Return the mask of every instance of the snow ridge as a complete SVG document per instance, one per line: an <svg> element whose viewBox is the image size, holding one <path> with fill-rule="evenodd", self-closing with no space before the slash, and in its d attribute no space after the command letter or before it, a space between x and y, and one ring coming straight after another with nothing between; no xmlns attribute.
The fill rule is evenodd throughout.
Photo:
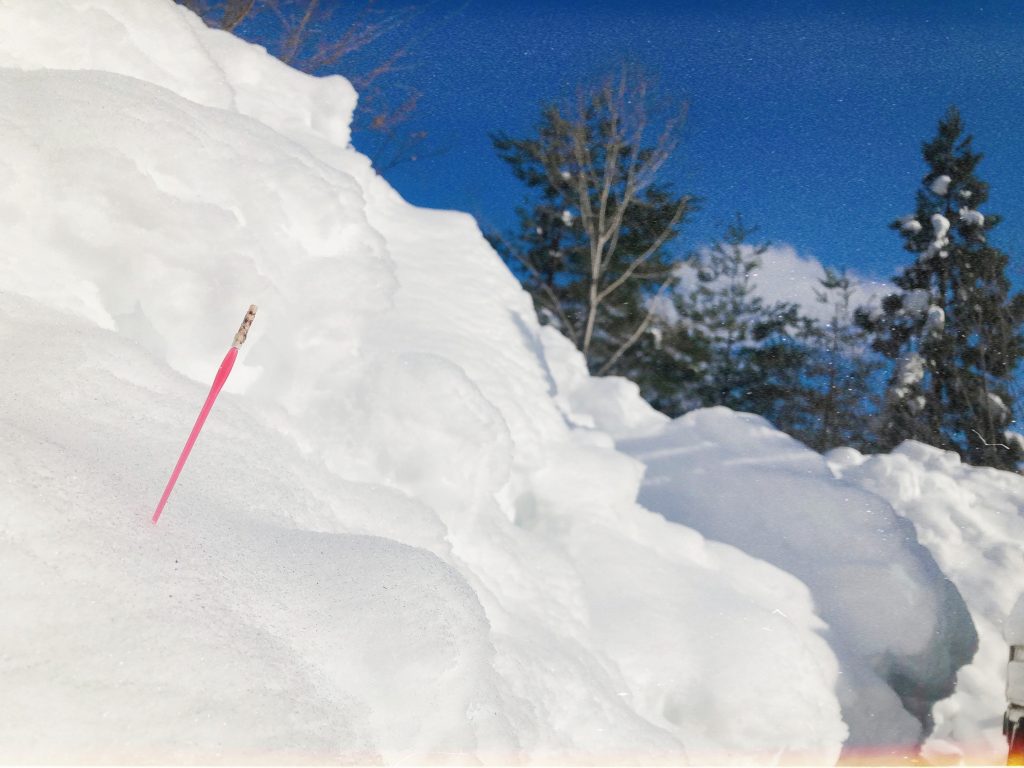
<svg viewBox="0 0 1024 768"><path fill-rule="evenodd" d="M468 216L407 206L346 142L355 93L340 77L319 80L294 73L258 48L209 29L168 0L59 0L46 4L16 0L0 6L0 144L5 183L0 192L0 334L8 361L0 373L0 416L8 436L0 467L6 494L0 553L9 577L0 586L5 694L0 705L0 752L13 761L534 762L743 761L832 762L846 734L834 691L838 669L806 589L795 577L637 506L643 466L614 449L608 436L573 424L555 388L532 305ZM261 315L157 528L147 520L238 318L251 302ZM774 630L755 641L745 628L757 624ZM741 706L753 694L765 707Z"/></svg>

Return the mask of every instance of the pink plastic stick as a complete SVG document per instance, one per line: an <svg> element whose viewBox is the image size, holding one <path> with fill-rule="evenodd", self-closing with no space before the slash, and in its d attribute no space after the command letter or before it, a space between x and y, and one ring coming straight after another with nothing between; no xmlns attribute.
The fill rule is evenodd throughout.
<svg viewBox="0 0 1024 768"><path fill-rule="evenodd" d="M225 356L217 372L207 398L169 480L152 518L153 525L157 523L164 507L186 461L207 418L212 409L214 403L231 371L238 353L238 347L232 346Z"/></svg>

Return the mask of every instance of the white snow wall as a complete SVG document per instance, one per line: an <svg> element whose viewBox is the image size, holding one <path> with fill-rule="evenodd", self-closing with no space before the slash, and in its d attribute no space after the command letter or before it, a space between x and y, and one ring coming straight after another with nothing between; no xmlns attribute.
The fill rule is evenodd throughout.
<svg viewBox="0 0 1024 768"><path fill-rule="evenodd" d="M761 417L720 408L699 409L671 421L639 408L638 386L621 378L589 378L582 355L563 336L546 327L542 333L550 366L569 417L600 428L616 438L617 447L646 465L639 501L668 519L693 527L713 540L726 542L798 576L810 589L818 611L829 626L826 636L839 659L841 675L837 689L850 735L844 747L843 760L896 763L912 757L933 726L933 706L954 692L961 667L965 672L955 699L961 695L979 639L970 613L958 588L965 583L946 552L936 552L930 529L920 543L913 523L901 518L891 492L870 493L837 476L823 457L772 426ZM991 722L992 709L968 707L959 720L961 736L969 733L968 723ZM911 487L917 486L913 467L907 467L909 477L895 476ZM949 699L938 706L940 733L948 710ZM1016 476L992 470L1002 483L1012 483ZM963 514L982 518L990 511L984 507ZM966 754L973 745L961 744Z"/></svg>
<svg viewBox="0 0 1024 768"><path fill-rule="evenodd" d="M790 575L636 506L642 469L599 432L571 427L556 398L532 306L466 215L414 209L403 202L346 143L355 94L343 78L309 79L229 35L211 30L168 0L14 0L0 5L0 350L1 494L0 753L13 762L290 760L357 761L737 761L833 762L846 735L835 692L838 670L805 586ZM218 362L247 304L261 305L249 342L158 528L147 521Z"/></svg>

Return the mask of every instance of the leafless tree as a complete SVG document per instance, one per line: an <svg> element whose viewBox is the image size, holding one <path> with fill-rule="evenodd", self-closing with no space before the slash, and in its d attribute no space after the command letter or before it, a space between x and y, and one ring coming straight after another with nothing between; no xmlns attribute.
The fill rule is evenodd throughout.
<svg viewBox="0 0 1024 768"><path fill-rule="evenodd" d="M681 223L695 205L692 196L675 194L662 176L678 145L686 111L684 103L658 100L649 77L626 66L616 73L579 90L575 99L564 105L550 105L544 108L536 137L515 140L501 133L492 138L500 155L540 198L531 212L521 211L522 230L513 238L491 234L492 243L523 276L541 314L549 317L582 351L593 373L612 373L623 358L645 335L656 318L658 298L675 283L678 258L664 247L677 235Z"/></svg>

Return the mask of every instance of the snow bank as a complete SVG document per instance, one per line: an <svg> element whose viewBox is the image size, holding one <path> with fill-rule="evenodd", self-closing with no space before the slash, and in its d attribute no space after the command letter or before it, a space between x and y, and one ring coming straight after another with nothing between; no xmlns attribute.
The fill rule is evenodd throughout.
<svg viewBox="0 0 1024 768"><path fill-rule="evenodd" d="M466 215L408 207L346 143L354 93L344 80L306 78L166 1L18 0L0 5L0 159L5 183L0 189L0 335L6 363L0 370L2 534L0 752L11 762L295 761L442 762L834 761L846 734L835 693L839 669L806 587L788 573L637 506L643 466L585 424L587 383L560 394L529 300ZM241 313L252 302L261 309L240 360L156 529L147 521ZM598 384L616 396L600 415L641 434L662 420L635 405L635 391L615 382Z"/></svg>
<svg viewBox="0 0 1024 768"><path fill-rule="evenodd" d="M668 417L651 407L640 395L638 385L626 378L614 376L591 377L579 352L573 344L552 326L545 326L540 330L547 365L557 385L556 401L571 423L579 427L597 430L598 423L605 432L595 432L595 438L610 446L613 442L609 435L628 437L648 434L661 428L670 421Z"/></svg>
<svg viewBox="0 0 1024 768"><path fill-rule="evenodd" d="M0 550L6 574L1 594L4 695L0 703L0 742L5 760L54 762L263 761L400 758L395 749L468 752L480 741L509 748L516 744L503 709L484 612L463 577L430 550L446 553L443 527L422 507L392 489L343 482L310 462L239 399L227 397L219 404L159 528L144 523L152 492L180 445L183 421L198 402L201 389L125 338L4 293L0 315L0 340L12 364L0 370L0 400L17 406L4 408L4 534Z"/></svg>
<svg viewBox="0 0 1024 768"><path fill-rule="evenodd" d="M645 507L701 532L710 539L729 543L799 577L810 589L818 611L829 627L828 639L841 664L839 694L850 733L846 757L897 760L912 755L931 726L931 706L953 692L957 670L971 660L978 640L964 601L926 548L917 542L914 526L897 514L883 498L834 477L825 459L757 417L720 408L698 410L669 422L640 401L620 397L617 408L591 411L594 423L614 436L617 446L647 467L639 499ZM583 358L565 340L544 336L560 391L565 390L571 412L583 411L604 391L626 383L586 378Z"/></svg>
<svg viewBox="0 0 1024 768"><path fill-rule="evenodd" d="M925 749L926 757L958 760L978 764L1004 763L1007 745L1001 731L1007 663L1007 641L1003 636L1004 624L1022 591L1020 577L1024 564L1020 543L1024 537L1024 477L1012 473L966 465L954 454L911 441L903 444L890 455L865 457L849 448L829 454L830 466L845 480L885 498L900 515L913 522L920 539L959 590L971 612L979 639L978 650L971 663L958 673L956 692L934 708L935 730ZM1011 624L1007 629L1009 639L1021 636Z"/></svg>
<svg viewBox="0 0 1024 768"><path fill-rule="evenodd" d="M648 466L640 499L642 504L715 540L730 543L793 574L809 586L821 616L830 627L828 638L841 663L840 699L851 734L847 747L851 750L888 746L901 751L918 742L927 725L932 703L952 693L957 669L970 660L977 642L970 617L958 593L916 539L913 526L898 516L881 498L834 479L822 457L775 429L762 418L718 408L689 413L651 437L620 441L618 446Z"/></svg>

